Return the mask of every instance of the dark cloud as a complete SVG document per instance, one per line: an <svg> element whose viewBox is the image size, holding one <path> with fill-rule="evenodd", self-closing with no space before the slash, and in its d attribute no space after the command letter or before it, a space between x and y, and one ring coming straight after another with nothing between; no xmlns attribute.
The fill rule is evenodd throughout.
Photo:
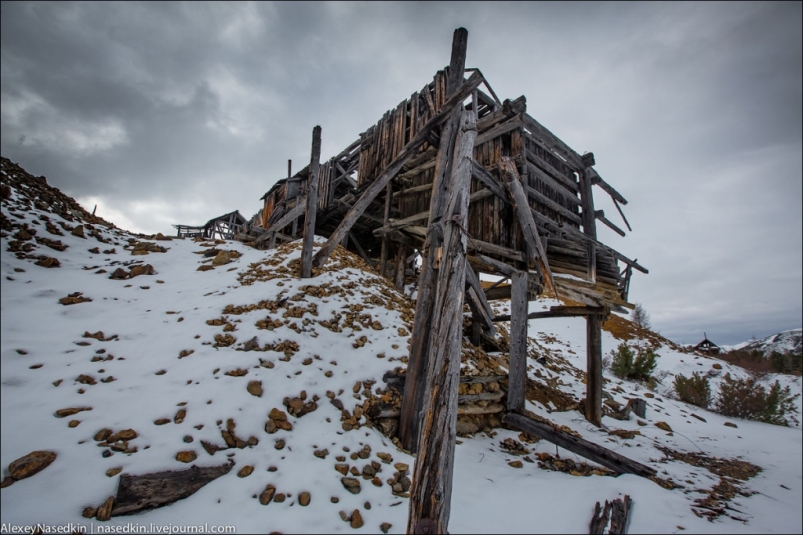
<svg viewBox="0 0 803 535"><path fill-rule="evenodd" d="M298 3L88 3L2 2L1 38L2 154L86 202L99 202L99 212L116 215L134 231L169 232L171 223L199 223L235 208L249 216L259 209L258 197L286 172L287 158L298 169L308 162L312 126L323 126L323 157L339 152L389 109L421 87L448 62L452 31L460 25L469 29L468 65L480 67L502 99L527 95L529 112L580 152L594 151L599 172L631 201L624 209L635 230L625 240L602 228L603 240L652 269L650 275L635 278L630 296L646 305L658 329L680 341L696 342L703 330L721 344L801 325L801 222L802 43L800 3ZM619 217L607 196L599 190L595 201L614 221Z"/></svg>

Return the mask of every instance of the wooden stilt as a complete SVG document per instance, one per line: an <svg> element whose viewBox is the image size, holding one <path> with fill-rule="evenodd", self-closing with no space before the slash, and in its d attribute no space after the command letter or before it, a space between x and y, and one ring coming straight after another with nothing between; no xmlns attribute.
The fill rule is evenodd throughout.
<svg viewBox="0 0 803 535"><path fill-rule="evenodd" d="M312 253L317 210L318 174L321 145L321 126L315 126L313 130L312 150L308 181L306 204L306 212L304 228L303 246L301 260L301 278L310 278L312 275Z"/></svg>
<svg viewBox="0 0 803 535"><path fill-rule="evenodd" d="M602 375L602 370L601 361L602 357L601 342L601 316L597 314L591 314L586 317L587 329L587 361L586 384L587 388L586 399L586 419L591 423L599 427L601 425Z"/></svg>
<svg viewBox="0 0 803 535"><path fill-rule="evenodd" d="M454 107L441 130L440 143L438 149L430 203L430 214L426 240L423 250L423 262L419 279L415 318L407 371L408 377L402 402L398 433L403 446L410 451L417 451L418 427L423 406L426 376L429 336L434 314L434 296L437 280L436 254L442 243L445 208L449 200L450 174L452 159L461 114L459 107ZM465 65L467 31L465 36L459 40L457 30L453 41L452 60L447 81L447 97L451 96L450 101L458 94L463 94L467 84L461 87Z"/></svg>
<svg viewBox="0 0 803 535"><path fill-rule="evenodd" d="M426 374L428 379L424 403L425 411L418 439L418 455L413 472L407 532L415 532L420 522L432 522L436 533L448 533L458 406L458 389L461 354L463 296L465 281L467 236L462 227L468 212L471 177L471 159L476 133L476 120L473 112L464 112L461 117L450 179L450 196L444 211L443 252L433 304L438 313L432 316ZM466 30L458 29L455 34L456 47L462 45L464 59ZM462 68L458 74L462 77Z"/></svg>
<svg viewBox="0 0 803 535"><path fill-rule="evenodd" d="M509 381L507 407L508 411L520 412L524 409L527 359L527 319L528 311L527 288L528 277L526 271L516 271L511 278L511 314L509 368Z"/></svg>

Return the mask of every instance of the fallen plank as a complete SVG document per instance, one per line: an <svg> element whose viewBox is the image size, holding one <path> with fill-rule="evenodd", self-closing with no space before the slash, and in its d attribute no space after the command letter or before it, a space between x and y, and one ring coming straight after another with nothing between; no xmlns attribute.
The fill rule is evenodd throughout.
<svg viewBox="0 0 803 535"><path fill-rule="evenodd" d="M561 431L549 425L520 414L508 413L502 418L503 422L525 432L542 438L573 453L577 454L619 473L628 473L648 478L657 474L654 469L579 437Z"/></svg>
<svg viewBox="0 0 803 535"><path fill-rule="evenodd" d="M228 473L233 468L234 462L222 465L209 467L200 467L193 465L190 469L179 471L166 471L136 476L125 474L121 475L111 516L119 516L164 506L185 498L193 494L208 483L219 477Z"/></svg>

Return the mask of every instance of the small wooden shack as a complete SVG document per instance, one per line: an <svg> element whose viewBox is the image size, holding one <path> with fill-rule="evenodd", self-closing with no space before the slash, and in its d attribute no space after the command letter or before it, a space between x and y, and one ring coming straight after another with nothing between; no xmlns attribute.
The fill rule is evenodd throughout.
<svg viewBox="0 0 803 535"><path fill-rule="evenodd" d="M721 348L707 338L707 334L704 332L704 339L694 347L695 350L701 352L714 355L719 354L722 350Z"/></svg>
<svg viewBox="0 0 803 535"><path fill-rule="evenodd" d="M206 239L218 239L231 240L236 238L238 233L246 226L248 220L240 214L238 210L210 219L205 225L201 226L180 225L182 224L173 225L177 230L177 236L187 238L200 237Z"/></svg>

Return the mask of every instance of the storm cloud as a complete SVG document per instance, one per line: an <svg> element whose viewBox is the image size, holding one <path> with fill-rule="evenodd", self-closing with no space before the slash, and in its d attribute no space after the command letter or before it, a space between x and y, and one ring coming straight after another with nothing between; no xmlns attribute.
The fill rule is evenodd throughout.
<svg viewBox="0 0 803 535"><path fill-rule="evenodd" d="M480 68L501 99L527 95L528 112L579 152L594 151L598 172L630 201L624 209L634 231L623 239L601 226L599 238L650 269L650 275L635 274L630 299L644 303L658 331L680 342L699 342L703 331L721 345L802 325L803 212L801 3L296 3L86 3L2 2L1 39L2 154L50 182L108 219L131 231L170 233L174 223L195 224L237 208L248 218L260 208L259 197L285 173L288 158L298 170L309 162L312 127L323 126L323 159L336 154L396 104L420 88L448 63L453 29L462 26L469 30L467 66ZM605 193L596 189L596 206L614 221L619 216Z"/></svg>

